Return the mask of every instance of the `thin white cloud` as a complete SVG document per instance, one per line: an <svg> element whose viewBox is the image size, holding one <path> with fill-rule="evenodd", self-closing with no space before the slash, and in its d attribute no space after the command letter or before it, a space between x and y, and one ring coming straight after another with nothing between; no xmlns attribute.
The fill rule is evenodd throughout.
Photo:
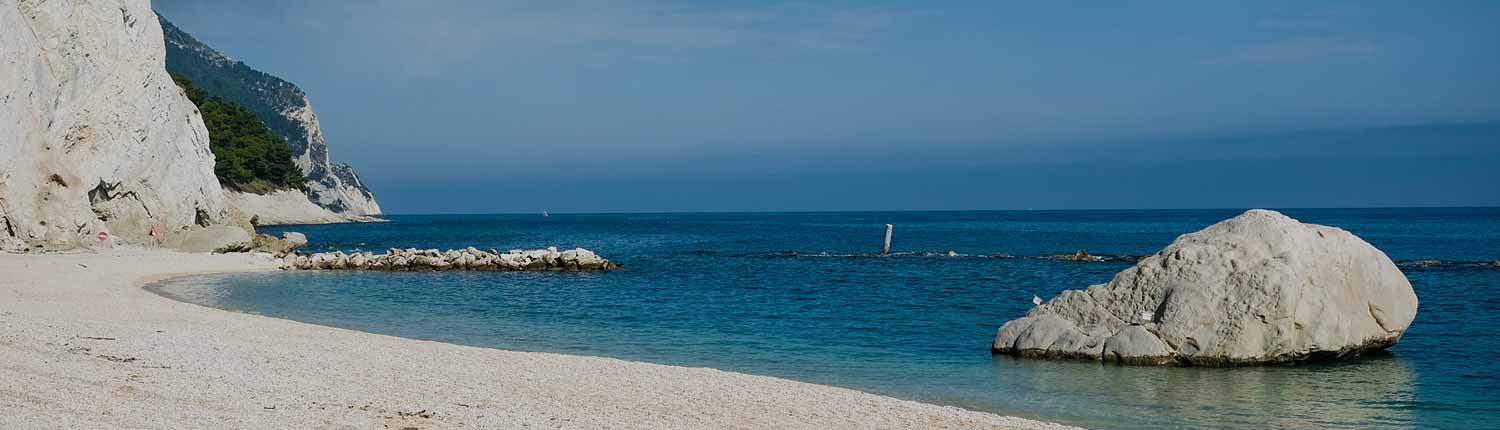
<svg viewBox="0 0 1500 430"><path fill-rule="evenodd" d="M549 2L473 2L465 0L414 2L403 0L383 0L354 7L344 3L322 13L349 17L345 31L401 58L413 60L427 67L442 67L472 56L498 56L581 48L601 50L622 49L645 50L639 54L665 56L676 50L719 49L747 49L780 52L865 50L902 20L900 11L811 3L735 6L706 6L664 1L617 2L613 1Z"/></svg>
<svg viewBox="0 0 1500 430"><path fill-rule="evenodd" d="M1224 55L1212 57L1202 60L1202 64L1219 65L1282 64L1307 62L1335 58L1366 57L1377 54L1379 50L1376 45L1368 41L1347 39L1332 37L1306 37L1275 41L1268 43L1243 47Z"/></svg>
<svg viewBox="0 0 1500 430"><path fill-rule="evenodd" d="M343 70L380 74L396 80L437 78L473 66L495 74L517 65L558 63L587 67L609 67L622 61L690 66L692 62L705 61L704 50L716 55L738 55L775 61L794 56L868 52L881 49L936 13L931 8L791 1L765 2L696 2L675 0L423 0L306 1L302 0L157 0L154 5L169 16L195 16L206 22L235 22L256 32L282 31L308 36L302 43L315 46L325 65Z"/></svg>
<svg viewBox="0 0 1500 430"><path fill-rule="evenodd" d="M1373 17L1371 9L1357 3L1345 5L1311 4L1283 13L1264 16L1256 20L1256 27L1263 30L1281 32L1298 32L1304 34L1333 34L1368 23Z"/></svg>

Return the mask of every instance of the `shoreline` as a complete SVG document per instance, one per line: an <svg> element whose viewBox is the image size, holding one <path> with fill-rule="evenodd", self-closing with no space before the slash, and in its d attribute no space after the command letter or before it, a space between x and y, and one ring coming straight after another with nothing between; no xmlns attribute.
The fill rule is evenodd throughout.
<svg viewBox="0 0 1500 430"><path fill-rule="evenodd" d="M309 226L315 226L341 224L381 223L391 222L387 219L377 217L363 216L339 220L322 221L302 220L291 222L258 223L253 226L257 228L266 227L286 227Z"/></svg>
<svg viewBox="0 0 1500 430"><path fill-rule="evenodd" d="M193 254L151 249L128 248L63 254L0 254L0 298L0 380L0 405L10 412L0 419L6 428L155 428L167 425L182 428L496 428L535 427L558 428L942 428L1064 429L1063 425L892 398L848 389L704 368L679 367L599 357L511 351L396 337L229 311L173 300L145 289L147 285L186 275L277 270L273 258L251 254Z"/></svg>

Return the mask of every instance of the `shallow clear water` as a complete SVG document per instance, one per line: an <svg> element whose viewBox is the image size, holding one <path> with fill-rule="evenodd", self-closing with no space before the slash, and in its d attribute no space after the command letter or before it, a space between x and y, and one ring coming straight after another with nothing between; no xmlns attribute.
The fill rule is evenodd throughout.
<svg viewBox="0 0 1500 430"><path fill-rule="evenodd" d="M1216 369L1125 367L1085 362L1030 361L990 355L989 346L997 326L1031 308L1030 298L1104 282L1130 262L1083 263L1029 258L1084 250L1105 256L1153 253L1180 235L1235 215L1239 211L1087 211L828 213L393 216L390 223L279 227L266 230L307 232L314 249L477 248L587 247L627 266L605 273L462 273L291 272L199 276L168 281L151 288L176 299L210 306L393 335L507 349L571 353L731 370L848 387L905 398L1102 428L1428 427L1489 429L1500 419L1500 364L1490 356L1500 344L1500 270L1480 263L1500 259L1500 209L1380 209L1376 210L1285 210L1293 218L1350 229L1399 261L1431 259L1472 264L1402 266L1422 301L1416 322L1392 352L1345 363L1290 367ZM886 223L896 224L893 257L876 256Z"/></svg>

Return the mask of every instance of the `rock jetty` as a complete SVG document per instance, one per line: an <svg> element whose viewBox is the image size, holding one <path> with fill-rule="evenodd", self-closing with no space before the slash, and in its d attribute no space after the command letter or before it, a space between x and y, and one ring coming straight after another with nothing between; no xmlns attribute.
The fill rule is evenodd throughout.
<svg viewBox="0 0 1500 430"><path fill-rule="evenodd" d="M472 247L461 249L451 249L446 251L390 248L384 255L367 252L345 253L341 251L303 255L289 255L282 258L282 268L290 270L362 270L385 271L447 271L458 270L481 271L601 271L619 268L619 265L582 248L560 251L555 246L544 249L498 251L494 249L480 250Z"/></svg>
<svg viewBox="0 0 1500 430"><path fill-rule="evenodd" d="M1030 310L1025 317L1007 322L998 331L991 348L994 352L1024 357L1082 359L1131 364L1162 365L1226 366L1319 361L1353 356L1395 345L1416 316L1418 300L1408 280L1384 253L1343 229L1302 223L1274 211L1252 210L1194 233L1181 236L1169 246L1115 276L1109 283L1066 292Z"/></svg>

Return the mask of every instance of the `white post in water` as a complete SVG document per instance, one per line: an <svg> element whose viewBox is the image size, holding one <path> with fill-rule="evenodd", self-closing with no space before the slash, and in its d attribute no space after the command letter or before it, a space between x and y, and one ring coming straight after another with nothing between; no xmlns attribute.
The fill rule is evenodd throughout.
<svg viewBox="0 0 1500 430"><path fill-rule="evenodd" d="M891 246L892 235L893 229L893 225L887 223L884 240L884 243L881 254L884 255L889 255Z"/></svg>

